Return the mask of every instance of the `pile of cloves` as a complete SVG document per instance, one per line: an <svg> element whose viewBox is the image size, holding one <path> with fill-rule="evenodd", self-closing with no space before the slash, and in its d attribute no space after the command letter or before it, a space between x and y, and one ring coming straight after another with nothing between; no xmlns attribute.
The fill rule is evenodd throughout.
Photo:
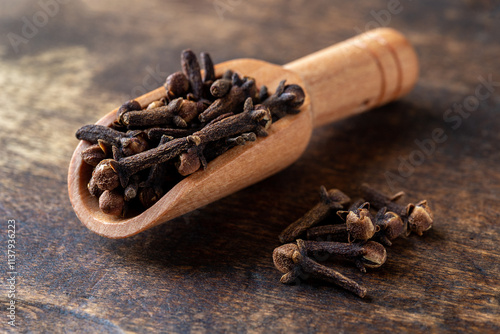
<svg viewBox="0 0 500 334"><path fill-rule="evenodd" d="M387 196L366 184L362 184L361 189L363 198L352 202L348 196L338 189L327 190L323 185L320 190L321 201L303 216L289 226L280 234L279 239L283 245L273 251L273 260L276 268L284 274L281 278L281 283L290 284L311 277L333 283L363 298L367 292L366 288L330 267L319 263L326 260L330 261L336 258L351 261L364 273L367 268L377 268L385 263L387 255L385 246L391 246L393 241L400 237L408 237L412 232L420 236L433 226L433 216L426 200L413 204L402 205L395 202L405 194L400 192L392 196Z"/></svg>
<svg viewBox="0 0 500 334"><path fill-rule="evenodd" d="M98 125L85 125L76 132L76 137L93 144L82 152L82 160L94 167L88 186L89 193L99 199L99 207L104 213L117 216L131 216L154 205L163 195L184 177L206 167L209 162L233 147L257 140L257 136L266 136L270 124L289 114L298 113L306 95L300 86L281 81L274 94L269 94L266 86L257 87L254 79L229 70L217 77L211 58L208 53L201 53L202 72L195 54L190 49L181 53L181 71L169 75L164 84L166 95L144 107L136 99L124 103L119 109L115 120L110 127Z"/></svg>

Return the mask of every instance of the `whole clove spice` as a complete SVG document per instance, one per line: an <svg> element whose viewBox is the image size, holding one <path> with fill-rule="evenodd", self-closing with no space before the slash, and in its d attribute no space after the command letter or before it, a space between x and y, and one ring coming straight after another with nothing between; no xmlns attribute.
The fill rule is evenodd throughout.
<svg viewBox="0 0 500 334"><path fill-rule="evenodd" d="M95 178L91 178L88 184L87 183L87 188L92 196L99 198L100 196L103 192L98 186Z"/></svg>
<svg viewBox="0 0 500 334"><path fill-rule="evenodd" d="M346 221L346 227L348 234L348 238L349 242L356 240L361 240L365 241L373 237L374 233L380 229L374 225L372 221L372 217L369 210L370 205L368 202L364 202L364 200L359 200L351 205L348 211L337 211L337 215L339 215L342 219Z"/></svg>
<svg viewBox="0 0 500 334"><path fill-rule="evenodd" d="M181 72L175 72L167 77L166 81L164 85L167 92L167 96L170 100L186 95L189 90L190 84L188 78ZM121 115L118 115L119 119ZM140 109L135 109L138 110Z"/></svg>
<svg viewBox="0 0 500 334"><path fill-rule="evenodd" d="M225 113L229 112L233 112L238 106L244 102L247 97L245 91L249 85L243 86L237 86L233 85L227 94L220 98L214 101L204 112L199 115L199 121L206 123Z"/></svg>
<svg viewBox="0 0 500 334"><path fill-rule="evenodd" d="M148 139L152 140L153 141L159 141L162 137L163 136L168 136L174 138L186 137L190 135L191 135L199 129L193 128L195 129L189 129L167 128L160 128L154 127L156 128L151 128L144 131L147 135Z"/></svg>
<svg viewBox="0 0 500 334"><path fill-rule="evenodd" d="M201 76L200 67L195 54L189 49L183 51L181 55L181 62L182 70L184 74L188 79L195 99L199 99L202 95L203 89L203 82Z"/></svg>
<svg viewBox="0 0 500 334"><path fill-rule="evenodd" d="M99 198L99 207L103 213L116 216L121 216L123 212L125 205L124 196L117 190L105 190Z"/></svg>
<svg viewBox="0 0 500 334"><path fill-rule="evenodd" d="M408 228L420 235L419 231L423 231L433 219L425 201L420 202L416 205L411 204L404 206L393 203L404 194L399 193L391 197L381 193L367 185L363 185L362 189L365 197L369 202L361 199L356 201L345 211L336 209L336 214L347 223L335 224L328 220L329 225L314 226L327 221L325 215L316 216L312 215L314 219L306 219L304 226L307 238L316 240L305 240L297 239L304 231L290 235L289 242L275 249L273 253L273 260L277 269L283 273L280 281L287 284L296 282L306 278L305 274L309 274L314 277L337 284L360 296L365 296L366 288L361 287L355 282L343 276L334 269L316 262L329 260L330 265L335 258L353 262L359 270L366 273L366 268L377 268L384 264L387 258L387 253L384 245L391 246L393 240L401 236L406 236ZM374 217L369 208L373 202L373 207L381 207ZM294 229L304 223L299 221L292 224L289 228ZM400 216L397 212L401 212L404 216Z"/></svg>
<svg viewBox="0 0 500 334"><path fill-rule="evenodd" d="M307 239L310 240L326 241L341 240L348 240L349 236L348 233L347 226L344 222L344 224L324 225L320 226L312 227L307 230Z"/></svg>
<svg viewBox="0 0 500 334"><path fill-rule="evenodd" d="M405 206L395 203L396 200L403 196L403 193L399 193L393 196L387 196L366 184L362 184L361 189L365 198L372 204L374 208L379 209L387 206L387 210L394 212L400 216L408 225L408 229L420 236L426 231L433 227L433 217L432 212L428 205L426 200L423 200L415 204L410 203Z"/></svg>
<svg viewBox="0 0 500 334"><path fill-rule="evenodd" d="M351 243L311 241L306 241L299 239L296 241L299 248L303 248L308 254L326 253L331 256L340 257L352 261L361 272L367 272L365 267L372 268L377 268L384 264L387 256L385 248L379 242L371 241L360 243Z"/></svg>
<svg viewBox="0 0 500 334"><path fill-rule="evenodd" d="M92 166L97 166L99 162L105 159L106 157L106 153L104 152L99 144L94 144L83 150L81 154L83 161Z"/></svg>
<svg viewBox="0 0 500 334"><path fill-rule="evenodd" d="M185 176L189 175L197 171L201 167L201 163L198 149L195 147L190 148L179 156L179 161L176 165L178 171L180 175Z"/></svg>
<svg viewBox="0 0 500 334"><path fill-rule="evenodd" d="M270 113L268 109L261 105L257 105L254 110L250 97L246 102L242 113L227 117L221 120L206 126L192 135L199 138L202 144L233 136L247 132L253 132L260 136L267 136L266 130L269 128L272 122Z"/></svg>
<svg viewBox="0 0 500 334"><path fill-rule="evenodd" d="M342 209L344 205L350 201L350 198L338 189L331 189L327 191L325 187L321 185L320 194L321 201L303 216L290 225L280 234L279 239L281 243L291 242L294 240L308 229L316 225L330 214L331 210L337 210Z"/></svg>
<svg viewBox="0 0 500 334"><path fill-rule="evenodd" d="M300 247L295 244L285 244L275 249L273 253L273 261L277 269L284 274L281 278L281 282L285 284L293 283L305 275L308 274L315 278L333 283L353 293L362 298L366 296L367 290L363 287L353 280L346 277L335 270L320 264L308 257L305 249Z"/></svg>
<svg viewBox="0 0 500 334"><path fill-rule="evenodd" d="M128 202L132 200L137 196L139 188L140 178L138 174L131 176L129 184L127 186L124 191L124 200Z"/></svg>
<svg viewBox="0 0 500 334"><path fill-rule="evenodd" d="M379 227L379 231L375 235L377 239L379 239L381 243L388 246L392 246L392 241L402 235L406 235L407 227L399 215L391 211L387 211L387 207L382 207L377 213L375 217L375 224Z"/></svg>
<svg viewBox="0 0 500 334"><path fill-rule="evenodd" d="M293 114L298 112L298 108L304 103L305 98L305 94L303 90L300 86L296 85L285 85L286 80L282 80L279 84L274 94L269 97L262 102L266 107L268 107L273 117L273 121L279 119L283 117L287 114Z"/></svg>
<svg viewBox="0 0 500 334"><path fill-rule="evenodd" d="M93 171L92 176L89 183L93 187L97 186L102 191L108 190L112 190L116 188L120 185L120 180L114 169L111 167L110 163L114 159L105 159L99 163Z"/></svg>
<svg viewBox="0 0 500 334"><path fill-rule="evenodd" d="M122 105L118 110L117 115L117 120L120 120L123 114L128 113L126 112L137 110L141 110L141 106L140 103L135 100L130 100Z"/></svg>
<svg viewBox="0 0 500 334"><path fill-rule="evenodd" d="M126 137L126 134L108 127L100 125L93 125L86 125L77 130L76 134L76 138L80 140L85 140L93 144L97 144L99 139L104 142L111 146L120 146L120 139Z"/></svg>
<svg viewBox="0 0 500 334"><path fill-rule="evenodd" d="M121 152L123 156L130 156L147 150L149 145L144 137L145 135L143 132L139 131L134 135L130 137L122 138L121 137L120 142Z"/></svg>
<svg viewBox="0 0 500 334"><path fill-rule="evenodd" d="M129 127L151 127L163 125L169 125L174 124L180 127L187 127L184 123L178 121L174 123L174 118L177 116L175 112L179 106L180 103L182 103L182 98L172 100L169 105L156 108L148 110L144 110L132 111L124 114L120 119L121 123ZM175 123L181 123L180 125Z"/></svg>
<svg viewBox="0 0 500 334"><path fill-rule="evenodd" d="M205 52L201 52L200 55L202 64L204 71L203 83L206 83L210 85L216 80L215 70L214 67L213 62L209 54Z"/></svg>
<svg viewBox="0 0 500 334"><path fill-rule="evenodd" d="M153 149L116 161L111 159L107 162L111 168L115 171L119 178L121 184L124 188L128 183L130 176L142 170L158 164L163 163L179 155L183 151L194 145L199 144L199 138L195 136L191 136L187 137L174 139Z"/></svg>
<svg viewBox="0 0 500 334"><path fill-rule="evenodd" d="M222 78L217 80L211 85L210 90L211 95L217 98L221 98L227 94L231 88L232 86L232 81L229 79L224 79Z"/></svg>

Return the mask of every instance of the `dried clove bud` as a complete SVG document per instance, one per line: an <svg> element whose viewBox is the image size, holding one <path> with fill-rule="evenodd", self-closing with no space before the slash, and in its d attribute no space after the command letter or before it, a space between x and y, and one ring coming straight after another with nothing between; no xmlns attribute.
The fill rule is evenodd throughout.
<svg viewBox="0 0 500 334"><path fill-rule="evenodd" d="M183 50L181 56L181 64L184 75L188 78L192 90L193 96L194 94L195 99L199 99L202 95L203 87L203 82L201 76L200 67L195 54L190 50Z"/></svg>
<svg viewBox="0 0 500 334"><path fill-rule="evenodd" d="M144 183L140 184L139 200L145 208L148 208L155 204L165 193L164 189L164 185L166 180L166 175L168 175L167 167L165 163L160 163L162 164L157 164L151 167L147 180ZM173 139L171 137L163 136L159 142L159 146L163 145Z"/></svg>
<svg viewBox="0 0 500 334"><path fill-rule="evenodd" d="M200 167L206 168L207 162L212 160L232 148L238 145L244 145L249 141L255 141L257 137L254 132L244 133L236 137L224 139L214 142L214 144L200 145L196 147L190 148L187 152L183 153L179 156L179 160L176 164L177 169L180 174L184 176L190 175L200 169Z"/></svg>
<svg viewBox="0 0 500 334"><path fill-rule="evenodd" d="M177 99L169 103L169 105L156 108L148 110L131 111L125 114L120 118L120 122L125 125L129 127L141 127L154 126L174 124L173 119L175 115L173 110L174 106L177 107L176 103Z"/></svg>
<svg viewBox="0 0 500 334"><path fill-rule="evenodd" d="M268 90L267 86L263 85L262 85L259 91L259 101L262 102L264 101L269 97Z"/></svg>
<svg viewBox="0 0 500 334"><path fill-rule="evenodd" d="M92 125L86 125L77 130L76 134L76 138L80 140L84 140L88 141L93 144L97 144L99 139L111 146L120 146L120 139L126 137L126 134L124 133L102 125L90 124Z"/></svg>
<svg viewBox="0 0 500 334"><path fill-rule="evenodd" d="M197 136L190 136L189 137L177 138L157 147L117 161L112 159L107 160L106 168L104 170L106 174L105 176L96 176L103 180L107 177L113 180L111 184L115 185L114 179L117 177L123 188L127 186L130 176L142 170L150 167L154 165L163 163L177 156L191 146L199 144L200 140ZM110 167L116 174L112 175L111 176ZM114 189L105 189L100 186L101 189L106 190Z"/></svg>
<svg viewBox="0 0 500 334"><path fill-rule="evenodd" d="M301 278L305 274L309 274L313 277L322 280L333 283L353 293L362 298L366 296L366 289L351 279L346 277L333 269L320 264L308 257L306 251L293 244L285 244L275 249L273 253L273 261L277 269L284 274L280 281L285 284L290 284Z"/></svg>
<svg viewBox="0 0 500 334"><path fill-rule="evenodd" d="M139 110L141 110L142 109L140 103L135 100L131 100L125 103L121 106L120 107L117 112L117 118L118 120L121 119L122 115L130 111Z"/></svg>
<svg viewBox="0 0 500 334"><path fill-rule="evenodd" d="M227 94L230 90L232 86L232 81L228 79L224 79L222 78L217 80L211 85L210 90L211 95L215 97L216 98L221 98Z"/></svg>
<svg viewBox="0 0 500 334"><path fill-rule="evenodd" d="M426 231L433 227L433 217L432 212L428 205L426 200L423 200L416 204L409 203L408 205L404 206L395 203L395 201L405 194L401 192L391 197L383 194L375 189L366 184L362 184L361 189L366 199L372 204L375 209L380 209L386 206L388 210L400 215L403 220L407 222L409 230L420 236Z"/></svg>
<svg viewBox="0 0 500 334"><path fill-rule="evenodd" d="M138 196L139 199L144 208L148 208L154 205L164 194L165 175L167 174L167 169L165 164L159 164L152 167L151 168L149 175L146 181L140 185L140 188Z"/></svg>
<svg viewBox="0 0 500 334"><path fill-rule="evenodd" d="M227 79L231 80L231 79L233 75L233 71L229 69L225 71L222 76L222 79Z"/></svg>
<svg viewBox="0 0 500 334"><path fill-rule="evenodd" d="M264 136L268 135L266 131L272 123L269 111L261 105L257 105L253 110L253 105L250 97L245 104L244 110L242 113L227 117L216 122L208 124L200 130L192 135L200 138L202 144L217 140L234 136L247 132L254 132L260 136Z"/></svg>
<svg viewBox="0 0 500 334"><path fill-rule="evenodd" d="M204 71L204 75L203 80L204 83L209 83L214 82L216 78L214 66L211 58L209 54L205 52L201 52L200 56Z"/></svg>
<svg viewBox="0 0 500 334"><path fill-rule="evenodd" d="M102 193L103 192L98 186L95 179L93 178L92 177L87 185L87 189L88 188L90 194L95 197L99 197Z"/></svg>
<svg viewBox="0 0 500 334"><path fill-rule="evenodd" d="M389 211L384 207L378 211L375 217L375 223L380 229L380 231L376 233L376 237L384 244L388 246L392 246L392 241L402 235L406 234L407 227L399 215L393 212Z"/></svg>
<svg viewBox="0 0 500 334"><path fill-rule="evenodd" d="M353 261L359 270L366 273L366 267L371 268L377 268L384 264L386 260L386 250L380 243L373 241L369 241L365 243L351 243L311 241L305 241L298 238L297 243L298 247L305 250L308 254L317 255L320 253L327 253L330 255Z"/></svg>
<svg viewBox="0 0 500 334"><path fill-rule="evenodd" d="M174 117L174 122L177 121L177 122L181 121L181 123L176 123L177 126L182 127L187 127L187 124L196 119L199 114L206 108L204 102L200 101L196 102L187 100L182 100L176 104L176 109L173 110L181 120L175 119Z"/></svg>
<svg viewBox="0 0 500 334"><path fill-rule="evenodd" d="M142 131L141 133L136 135L136 136L124 138L120 138L121 150L124 156L130 156L144 151L148 149L148 144L146 140L143 136L143 135Z"/></svg>
<svg viewBox="0 0 500 334"><path fill-rule="evenodd" d="M375 226L372 221L372 217L369 210L370 204L361 200L356 202L350 207L348 211L338 211L337 213L342 219L346 221L346 228L348 232L348 242L359 240L365 241L373 237L373 235L381 228Z"/></svg>
<svg viewBox="0 0 500 334"><path fill-rule="evenodd" d="M173 100L166 106L143 110L129 112L123 115L121 122L123 124L130 127L140 127L168 125L174 124L179 127L186 128L191 121L197 117L200 112L204 109L204 102L197 102L186 100L182 98L178 98Z"/></svg>
<svg viewBox="0 0 500 334"><path fill-rule="evenodd" d="M293 84L291 85L285 85L286 80L282 80L278 86L274 94L262 102L262 104L269 108L274 119L279 119L283 117L287 114L291 114L298 113L298 108L304 103L305 97L305 93L303 89L298 85Z"/></svg>
<svg viewBox="0 0 500 334"><path fill-rule="evenodd" d="M115 171L111 166L110 162L115 160L111 159L105 159L98 164L94 170L91 177L90 184L92 184L92 187L96 186L100 189L104 191L105 190L112 190L120 185L120 181L118 176Z"/></svg>
<svg viewBox="0 0 500 334"><path fill-rule="evenodd" d="M167 77L166 81L164 86L167 91L167 95L170 99L174 99L178 97L184 96L189 90L189 81L187 77L181 72L175 72Z"/></svg>
<svg viewBox="0 0 500 334"><path fill-rule="evenodd" d="M81 154L83 161L92 166L97 166L99 162L106 158L106 153L104 152L99 144L94 144L83 150Z"/></svg>
<svg viewBox="0 0 500 334"><path fill-rule="evenodd" d="M348 240L348 232L346 224L336 224L332 225L328 225L320 226L313 227L307 230L307 240L314 240L325 239L329 241L338 240Z"/></svg>
<svg viewBox="0 0 500 334"><path fill-rule="evenodd" d="M214 101L204 112L199 115L199 120L204 123L208 122L225 113L234 111L237 107L239 105L245 101L246 95L243 87L237 86L232 86L228 93L224 96Z"/></svg>
<svg viewBox="0 0 500 334"><path fill-rule="evenodd" d="M199 157L198 150L195 146L187 150L187 152L183 153L179 156L179 162L175 164L178 171L182 176L186 176L191 174L197 171L201 166L200 158Z"/></svg>
<svg viewBox="0 0 500 334"><path fill-rule="evenodd" d="M145 131L145 132L150 140L154 140L156 141L160 140L162 136L168 136L174 138L186 137L193 134L198 129L189 129L167 128L151 128L146 130Z"/></svg>
<svg viewBox="0 0 500 334"><path fill-rule="evenodd" d="M130 201L133 199L137 196L140 180L139 176L137 174L131 176L129 184L127 186L124 191L124 200L126 201Z"/></svg>
<svg viewBox="0 0 500 334"><path fill-rule="evenodd" d="M238 73L233 73L231 78L233 87L234 86L238 86L241 87L244 83L244 82L241 78Z"/></svg>
<svg viewBox="0 0 500 334"><path fill-rule="evenodd" d="M343 205L347 204L350 200L350 198L338 189L331 189L327 191L325 187L321 185L320 192L321 201L303 216L290 225L280 234L279 239L281 243L293 242L297 237L303 233L308 229L316 225L328 216L332 210L338 210L343 208Z"/></svg>
<svg viewBox="0 0 500 334"><path fill-rule="evenodd" d="M410 230L420 236L422 236L424 232L432 228L433 222L433 215L431 210L428 205L426 200L422 200L416 204L411 204L407 205L406 209L406 215L408 218L408 226Z"/></svg>
<svg viewBox="0 0 500 334"><path fill-rule="evenodd" d="M121 216L123 212L125 206L125 202L123 196L119 191L115 190L105 190L99 198L99 206L102 212L106 214L117 216Z"/></svg>
<svg viewBox="0 0 500 334"><path fill-rule="evenodd" d="M241 87L243 88L247 99L248 97L252 98L252 103L257 104L260 102L259 97L259 92L254 78L245 76L243 79L243 84Z"/></svg>

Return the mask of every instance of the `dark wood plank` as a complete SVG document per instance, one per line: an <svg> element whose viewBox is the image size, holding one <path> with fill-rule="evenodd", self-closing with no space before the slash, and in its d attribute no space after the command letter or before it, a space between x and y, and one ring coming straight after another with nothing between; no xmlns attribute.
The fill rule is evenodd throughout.
<svg viewBox="0 0 500 334"><path fill-rule="evenodd" d="M273 1L198 1L194 2L70 1L47 10L40 3L25 0L0 4L1 47L0 52L0 116L0 195L2 278L7 278L7 220L16 219L17 260L16 329L22 332L312 332L407 332L498 332L500 328L500 247L500 184L500 85L493 85L493 91L460 123L443 119L455 103L469 103L483 77L499 83L498 42L500 7L493 1L433 2L401 1L400 13L388 15L388 1ZM66 177L69 158L77 143L73 132L83 124L91 123L129 98L161 85L166 75L179 69L179 53L184 48L210 52L216 62L245 56L283 64L378 25L383 24L403 31L416 46L422 66L420 83L407 97L391 105L317 129L304 156L291 167L268 179L206 207L126 240L108 240L89 232L77 219L67 198ZM389 249L386 265L362 275L351 267L341 267L343 273L360 281L370 290L365 301L333 286L319 282L303 282L297 286L283 286L270 258L280 231L315 204L320 184L338 188L355 197L362 182L368 182L389 192L404 190L410 200L428 199L435 211L435 228L424 236L399 240ZM401 159L418 158L420 149L416 142L430 140L435 129L442 129L447 139L437 144L403 177L398 171ZM27 21L42 20L44 11L48 21L29 36L22 33ZM0 294L2 330L7 330L7 292ZM213 4L228 4L227 11L219 16ZM27 40L13 47L11 32Z"/></svg>

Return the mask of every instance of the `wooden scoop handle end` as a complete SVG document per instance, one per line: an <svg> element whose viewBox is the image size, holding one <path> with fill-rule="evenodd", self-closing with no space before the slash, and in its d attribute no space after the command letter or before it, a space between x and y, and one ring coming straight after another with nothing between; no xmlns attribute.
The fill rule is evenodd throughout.
<svg viewBox="0 0 500 334"><path fill-rule="evenodd" d="M323 125L354 114L379 106L399 98L409 92L414 86L418 78L419 68L417 56L414 49L405 37L394 29L386 28L379 28L357 36L289 63L283 67L300 75L306 86L306 90L310 97L314 118L315 127Z"/></svg>

